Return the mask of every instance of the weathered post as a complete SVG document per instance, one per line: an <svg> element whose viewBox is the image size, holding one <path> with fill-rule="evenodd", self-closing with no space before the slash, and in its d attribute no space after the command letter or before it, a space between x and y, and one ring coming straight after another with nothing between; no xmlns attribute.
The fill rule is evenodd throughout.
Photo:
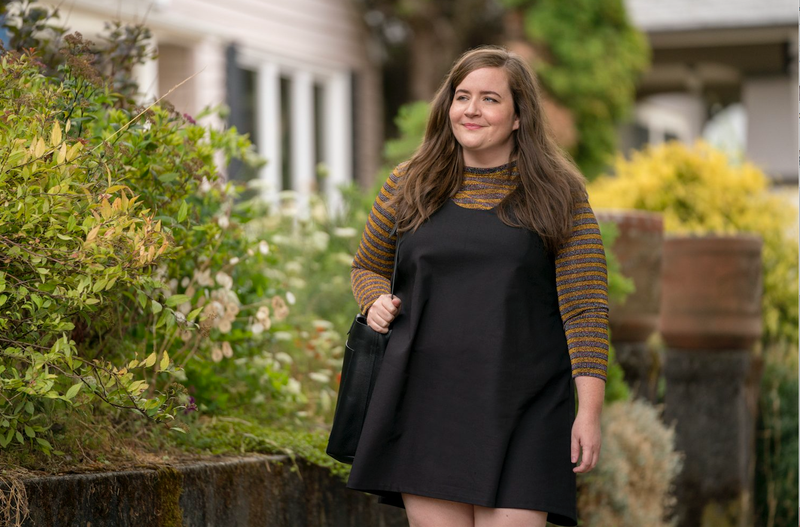
<svg viewBox="0 0 800 527"><path fill-rule="evenodd" d="M661 279L663 244L663 220L661 214L634 210L597 210L598 221L615 224L619 233L611 249L620 263L622 274L633 280L635 291L621 303L612 300L609 314L610 334L617 360L623 368L625 380L636 396L655 403L657 395L656 391L661 368L661 361L657 351L648 346L648 338L657 330L661 295Z"/></svg>
<svg viewBox="0 0 800 527"><path fill-rule="evenodd" d="M761 240L754 236L669 237L664 244L664 266L660 331L667 348L665 367L666 386L664 420L676 426L676 448L685 454L684 469L676 482L677 511L680 527L743 527L753 525L752 501L755 455L755 432L761 361L752 351L761 334L761 293L762 287Z"/></svg>

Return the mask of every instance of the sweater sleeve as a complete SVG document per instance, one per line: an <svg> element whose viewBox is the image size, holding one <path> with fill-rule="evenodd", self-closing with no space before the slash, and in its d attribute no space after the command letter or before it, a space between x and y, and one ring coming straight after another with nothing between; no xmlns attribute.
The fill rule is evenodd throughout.
<svg viewBox="0 0 800 527"><path fill-rule="evenodd" d="M401 169L397 167L392 173L382 187L372 207L357 251L351 267L351 286L362 313L366 312L379 296L390 293L390 283L393 270L396 239L396 234L390 235L395 223L394 210L387 204L397 187Z"/></svg>
<svg viewBox="0 0 800 527"><path fill-rule="evenodd" d="M584 375L600 378L606 380L609 347L607 266L598 223L588 202L584 201L577 206L573 214L573 229L570 238L560 247L556 256L556 282L560 312L566 334L573 377Z"/></svg>

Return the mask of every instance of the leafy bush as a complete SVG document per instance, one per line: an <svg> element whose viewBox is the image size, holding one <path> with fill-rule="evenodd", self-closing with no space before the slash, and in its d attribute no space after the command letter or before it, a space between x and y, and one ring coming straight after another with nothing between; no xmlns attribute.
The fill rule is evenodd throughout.
<svg viewBox="0 0 800 527"><path fill-rule="evenodd" d="M757 167L748 163L738 166L732 165L724 154L701 142L690 148L675 141L634 153L630 161L618 156L614 169L614 176L603 176L589 186L590 197L594 206L637 209L659 212L664 215L665 229L668 233L710 233L727 234L746 232L759 234L764 242L763 250L764 288L763 302L764 342L786 341L796 345L798 341L798 244L796 230L797 210L784 200L768 193L768 179Z"/></svg>
<svg viewBox="0 0 800 527"><path fill-rule="evenodd" d="M52 447L46 438L48 428L63 417L63 409L87 404L98 398L118 408L133 410L156 420L170 420L177 409L194 407L179 380L205 389L216 376L226 381L213 385L231 406L259 395L262 407L273 401L277 412L297 403L300 394L278 362L264 355L269 344L277 339L288 312L286 282L264 272L280 258L270 254L264 231L252 228L265 210L259 202L235 203L235 189L218 182L214 153L255 162L248 141L234 131L212 131L165 107L136 108L98 81L76 38L77 53L61 70L63 83L44 77L31 57L4 54L0 90L12 104L0 124L0 155L5 161L0 172L0 239L6 250L0 264L2 346L0 350L0 380L2 384L0 444L33 442L49 453ZM252 358L214 369L207 366L234 356ZM215 394L195 391L199 399L213 400Z"/></svg>
<svg viewBox="0 0 800 527"><path fill-rule="evenodd" d="M146 393L147 384L133 374L143 369L170 372L171 359L160 351L112 364L104 354L80 354L75 339L86 321L100 314L105 304L128 290L151 296L154 290L146 269L158 259L174 250L173 239L145 202L122 181L122 174L112 172L106 157L106 142L91 143L79 135L85 108L79 108L82 91L102 92L87 79L76 78L65 67L66 83L54 84L39 74L38 68L29 57L4 54L0 60L0 94L9 102L0 125L0 156L4 161L0 170L0 245L4 246L0 267L0 377L1 447L7 447L14 438L20 443L34 440L47 452L52 446L41 436L50 424L43 414L60 405L78 405L96 396L113 405L130 407L158 420L169 416L168 394Z"/></svg>
<svg viewBox="0 0 800 527"><path fill-rule="evenodd" d="M384 156L386 160L386 165L383 170L387 175L394 167L410 158L421 144L425 133L429 112L429 103L420 101L406 104L400 107L394 120L399 133L397 138L386 141L384 148Z"/></svg>
<svg viewBox="0 0 800 527"><path fill-rule="evenodd" d="M657 527L675 525L674 521L665 521L674 501L672 491L673 481L682 468L681 455L674 450L674 429L666 427L661 421L656 409L648 403L641 400L615 402L604 409L602 417L603 447L598 463L593 471L579 477L578 508L582 523L587 525L628 527L639 526Z"/></svg>
<svg viewBox="0 0 800 527"><path fill-rule="evenodd" d="M757 428L756 455L755 501L757 524L766 527L790 527L798 524L797 498L798 494L798 371L797 352L790 346L775 346L765 354L764 374L762 379L759 406L760 414Z"/></svg>
<svg viewBox="0 0 800 527"><path fill-rule="evenodd" d="M6 32L6 48L20 52L34 50L46 76L59 77L59 69L66 64L92 75L96 72L114 85L115 92L132 98L139 88L133 77L133 68L155 57L155 46L150 45L151 31L142 24L128 25L117 21L104 23L104 32L100 34L101 43L97 45L93 42L76 39L74 35L66 35L68 30L59 23L60 11L58 7L40 4L34 0L0 1L0 25ZM80 52L91 59L91 67L86 69L86 64L75 52L75 46L80 47ZM73 53L62 53L65 43L73 47Z"/></svg>
<svg viewBox="0 0 800 527"><path fill-rule="evenodd" d="M613 346L609 341L609 360L605 390L604 400L606 404L630 399L630 390L624 379L624 372L621 366L615 359L615 351ZM609 298L621 303L627 295L633 292L635 288L632 279L626 277L622 274L619 261L611 250L606 250ZM609 248L613 246L614 241L619 233L615 223L605 222L600 224L602 238L604 247Z"/></svg>
<svg viewBox="0 0 800 527"><path fill-rule="evenodd" d="M359 232L345 222L365 223L367 207L355 207L334 222L319 197L312 197L310 215L299 210L288 193L279 207L237 197L244 189L220 182L215 156L257 164L248 140L232 130L218 131L197 124L195 118L175 112L167 103L142 109L101 81L91 49L79 36L65 36L64 60L54 78L34 57L7 52L3 57L0 90L11 104L0 121L0 204L0 241L8 250L0 260L0 388L0 446L9 447L13 439L52 451L47 429L63 422L70 408L88 407L98 398L120 409L130 409L157 420L171 420L178 409L220 412L251 410L264 418L329 419L338 381L334 372L340 367L343 334L356 307L347 278ZM348 199L367 203L351 189ZM301 301L305 309L292 308Z"/></svg>
<svg viewBox="0 0 800 527"><path fill-rule="evenodd" d="M636 81L649 65L650 52L646 36L630 22L623 0L574 0L570 2L555 0L501 0L506 7L520 9L524 15L525 36L541 50L540 60L534 65L544 87L574 114L579 141L573 155L581 170L591 179L604 170L612 159L616 148L617 125L627 117L635 99Z"/></svg>

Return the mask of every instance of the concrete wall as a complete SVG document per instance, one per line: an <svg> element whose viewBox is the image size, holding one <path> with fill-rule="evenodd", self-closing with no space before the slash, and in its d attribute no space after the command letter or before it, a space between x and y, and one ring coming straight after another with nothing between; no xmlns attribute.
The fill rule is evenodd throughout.
<svg viewBox="0 0 800 527"><path fill-rule="evenodd" d="M62 527L85 526L121 527L357 527L365 526L386 527L406 527L405 510L386 505L379 505L375 497L345 488L344 482L326 469L301 461L295 465L285 456L254 456L219 461L133 471L84 474L29 479L24 481L31 515L22 527Z"/></svg>

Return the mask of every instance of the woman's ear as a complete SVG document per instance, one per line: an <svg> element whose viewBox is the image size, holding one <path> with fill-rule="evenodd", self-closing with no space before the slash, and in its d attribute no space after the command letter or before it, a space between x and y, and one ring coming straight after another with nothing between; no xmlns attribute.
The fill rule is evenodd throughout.
<svg viewBox="0 0 800 527"><path fill-rule="evenodd" d="M517 115L515 115L514 122L512 129L513 130L518 130L519 128L519 121L520 123L519 116Z"/></svg>

